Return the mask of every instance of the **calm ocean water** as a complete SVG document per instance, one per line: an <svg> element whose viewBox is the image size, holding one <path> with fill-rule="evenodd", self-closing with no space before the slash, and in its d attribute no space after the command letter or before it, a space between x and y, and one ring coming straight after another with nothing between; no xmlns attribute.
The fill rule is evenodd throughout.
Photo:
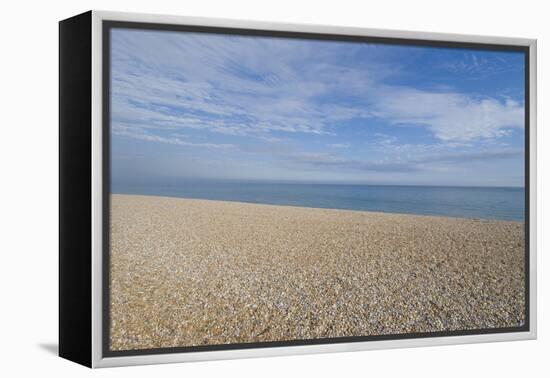
<svg viewBox="0 0 550 378"><path fill-rule="evenodd" d="M126 184L114 183L112 193L150 195L243 202L252 203L355 210L458 217L524 221L524 204L525 200L523 188L459 187L411 186L357 185L325 184L309 184L230 182L191 182L144 184Z"/></svg>

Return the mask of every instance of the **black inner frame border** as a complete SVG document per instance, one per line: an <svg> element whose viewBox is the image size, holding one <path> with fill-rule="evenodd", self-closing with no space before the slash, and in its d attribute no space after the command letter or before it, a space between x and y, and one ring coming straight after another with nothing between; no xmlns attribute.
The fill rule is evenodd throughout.
<svg viewBox="0 0 550 378"><path fill-rule="evenodd" d="M102 24L102 170L102 191L103 203L102 236L103 240L102 251L102 357L114 357L196 352L298 346L391 340L491 334L521 332L529 332L530 328L530 237L530 114L530 47L526 46L470 42L435 41L426 39L379 37L286 31L263 30L238 28L169 24L104 20ZM111 184L110 106L111 30L116 28L156 31L185 32L245 36L367 43L425 47L520 52L524 54L524 97L524 128L525 134L524 149L525 235L525 264L524 268L525 286L525 322L523 326L516 327L396 334L293 340L270 341L266 342L188 346L114 351L110 349L110 206Z"/></svg>

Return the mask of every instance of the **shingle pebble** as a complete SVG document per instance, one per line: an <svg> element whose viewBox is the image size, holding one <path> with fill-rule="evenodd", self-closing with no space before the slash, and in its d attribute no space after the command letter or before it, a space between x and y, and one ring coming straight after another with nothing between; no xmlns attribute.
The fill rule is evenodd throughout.
<svg viewBox="0 0 550 378"><path fill-rule="evenodd" d="M146 196L113 195L111 203L110 338L111 350L121 350L338 337L514 327L525 323L524 304L524 227L522 222L496 221L320 209Z"/></svg>

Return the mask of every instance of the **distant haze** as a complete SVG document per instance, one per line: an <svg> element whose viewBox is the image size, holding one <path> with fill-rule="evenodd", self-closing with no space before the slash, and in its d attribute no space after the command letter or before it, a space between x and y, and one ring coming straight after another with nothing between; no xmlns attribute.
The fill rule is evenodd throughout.
<svg viewBox="0 0 550 378"><path fill-rule="evenodd" d="M470 186L522 186L524 181L524 53L375 44L123 29L113 29L111 46L111 104L112 182L154 182L160 180L212 179L295 182Z"/></svg>

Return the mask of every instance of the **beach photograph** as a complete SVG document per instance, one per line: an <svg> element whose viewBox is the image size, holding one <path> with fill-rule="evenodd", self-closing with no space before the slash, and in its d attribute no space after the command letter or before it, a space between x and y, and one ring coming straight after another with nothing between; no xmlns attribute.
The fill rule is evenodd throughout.
<svg viewBox="0 0 550 378"><path fill-rule="evenodd" d="M110 30L110 187L108 223L108 350L119 351L330 340L367 340L378 336L405 337L517 330L526 325L525 54L489 49L305 38L117 28Z"/></svg>

